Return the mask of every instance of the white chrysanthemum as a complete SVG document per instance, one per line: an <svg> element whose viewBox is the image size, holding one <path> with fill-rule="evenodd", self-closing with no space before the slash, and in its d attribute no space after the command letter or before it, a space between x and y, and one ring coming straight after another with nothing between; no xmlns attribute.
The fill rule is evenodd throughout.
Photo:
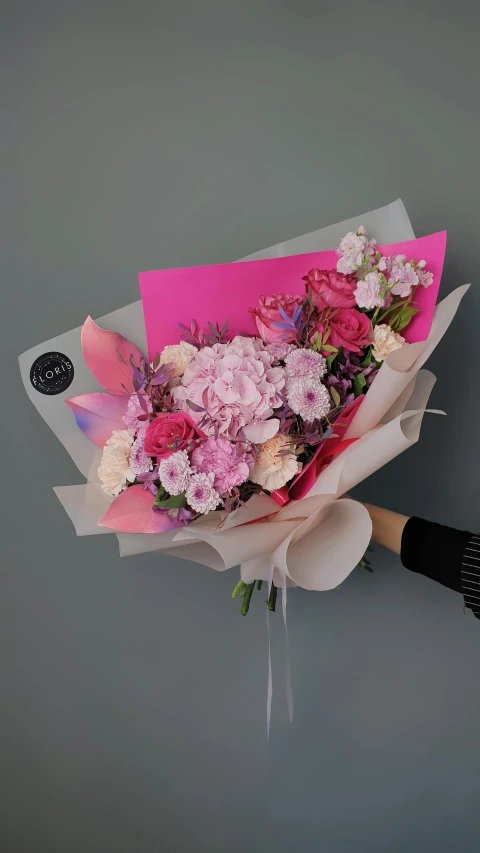
<svg viewBox="0 0 480 853"><path fill-rule="evenodd" d="M295 455L291 441L288 437L279 434L259 446L259 452L249 478L253 482L270 492L281 488L295 476L301 470L302 466ZM291 450L291 452L281 454L280 451Z"/></svg>
<svg viewBox="0 0 480 853"><path fill-rule="evenodd" d="M187 451L182 450L174 453L162 460L159 465L159 478L162 485L169 494L174 496L179 495L186 491L189 481L191 471L189 459Z"/></svg>
<svg viewBox="0 0 480 853"><path fill-rule="evenodd" d="M208 474L201 473L192 475L189 480L189 484L186 493L186 498L189 505L193 510L202 514L206 514L216 509L221 499L213 484L215 474L212 472Z"/></svg>
<svg viewBox="0 0 480 853"><path fill-rule="evenodd" d="M394 332L388 324L381 324L373 328L373 343L372 354L376 361L382 361L392 352L404 346L406 343L405 339L399 334Z"/></svg>
<svg viewBox="0 0 480 853"><path fill-rule="evenodd" d="M126 430L114 430L111 437L107 441L103 449L102 458L98 470L98 474L102 489L109 497L117 497L127 485L135 480L135 476L130 466L130 454L135 434L132 429Z"/></svg>
<svg viewBox="0 0 480 853"><path fill-rule="evenodd" d="M331 407L331 399L327 388L317 379L309 377L301 377L290 380L287 386L287 401L292 411L308 423L327 415Z"/></svg>
<svg viewBox="0 0 480 853"><path fill-rule="evenodd" d="M160 364L172 363L175 369L175 378L182 377L186 369L198 352L197 348L187 342L183 341L176 345L169 345L164 348L160 356Z"/></svg>
<svg viewBox="0 0 480 853"><path fill-rule="evenodd" d="M295 349L286 356L285 363L286 376L289 378L310 377L320 379L326 373L327 367L326 360L321 354L310 349Z"/></svg>

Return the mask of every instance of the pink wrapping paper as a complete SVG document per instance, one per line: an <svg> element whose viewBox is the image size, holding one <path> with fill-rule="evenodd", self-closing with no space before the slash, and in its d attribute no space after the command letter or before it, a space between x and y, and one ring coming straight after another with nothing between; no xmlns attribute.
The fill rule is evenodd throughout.
<svg viewBox="0 0 480 853"><path fill-rule="evenodd" d="M303 278L311 268L334 269L338 258L333 250L264 260L227 264L171 269L139 273L139 280L144 312L149 355L151 359L167 345L178 343L180 334L178 323L189 324L193 317L201 327L207 327L208 321L223 323L228 317L230 321L229 335L254 333L253 321L248 313L248 308L256 306L260 295L266 296L281 292L295 295L304 293ZM418 262L423 258L435 278L430 288L418 287L415 302L420 310L403 335L409 343L425 340L430 330L442 273L446 244L446 231L421 238L378 248L385 255L404 254Z"/></svg>

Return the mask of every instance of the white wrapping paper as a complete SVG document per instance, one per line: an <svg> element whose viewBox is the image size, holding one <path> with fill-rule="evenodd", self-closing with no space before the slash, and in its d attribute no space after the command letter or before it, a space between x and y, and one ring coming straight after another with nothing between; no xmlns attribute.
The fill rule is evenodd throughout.
<svg viewBox="0 0 480 853"><path fill-rule="evenodd" d="M310 493L302 500L293 502L282 508L268 496L256 496L246 505L230 515L223 527L218 527L223 515L218 510L186 527L161 534L117 534L122 555L160 551L204 564L219 572L240 564L243 580L264 579L283 587L295 585L322 591L339 585L358 563L365 551L371 536L371 523L367 512L360 504L342 497L346 492L418 440L422 420L434 379L431 373L420 369L447 329L466 290L466 286L452 293L437 308L428 341L408 346L391 354L380 370L346 435L357 439L321 473ZM55 491L80 535L111 532L96 525L110 503L96 481L99 451L75 425L64 398L100 389L84 364L81 352L80 327L27 351L20 358L20 368L27 392L41 414L62 442L88 481L85 485L58 487ZM363 224L382 243L400 242L414 237L403 203L398 201L386 207L275 246L242 259L247 260L333 248L345 233ZM39 354L55 350L66 353L75 365L75 378L67 393L52 397L39 395L29 383L29 367ZM121 333L145 352L146 347L141 303L137 302L99 319L101 326Z"/></svg>

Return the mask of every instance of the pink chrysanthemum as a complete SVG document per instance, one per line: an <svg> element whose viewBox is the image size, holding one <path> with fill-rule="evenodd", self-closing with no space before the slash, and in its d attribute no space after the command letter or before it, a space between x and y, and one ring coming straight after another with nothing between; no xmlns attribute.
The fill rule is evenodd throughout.
<svg viewBox="0 0 480 853"><path fill-rule="evenodd" d="M189 459L187 451L182 450L174 453L160 461L159 468L159 477L161 484L169 494L175 496L181 494L186 491L189 482L191 471Z"/></svg>
<svg viewBox="0 0 480 853"><path fill-rule="evenodd" d="M296 347L292 344L279 341L267 344L266 351L272 356L275 361L283 361L290 352L296 350Z"/></svg>
<svg viewBox="0 0 480 853"><path fill-rule="evenodd" d="M214 487L220 495L230 491L247 480L254 463L254 459L248 445L232 442L219 435L217 439L211 438L200 444L193 450L191 462L194 473L214 474Z"/></svg>
<svg viewBox="0 0 480 853"><path fill-rule="evenodd" d="M286 356L286 374L289 379L308 377L319 379L324 376L327 369L326 360L321 354L310 349L295 349Z"/></svg>
<svg viewBox="0 0 480 853"><path fill-rule="evenodd" d="M317 379L309 377L294 378L288 383L287 390L287 397L288 403L292 411L300 416L305 422L310 423L316 419L324 417L329 411L331 407L331 399L327 388Z"/></svg>
<svg viewBox="0 0 480 853"><path fill-rule="evenodd" d="M133 444L130 453L129 462L131 471L137 476L141 474L149 472L153 469L153 463L151 457L147 455L144 449L144 431L141 431L138 435Z"/></svg>
<svg viewBox="0 0 480 853"><path fill-rule="evenodd" d="M216 509L220 501L220 496L214 487L214 473L205 474L201 473L191 475L186 493L186 498L189 505L193 510L202 514L206 514Z"/></svg>

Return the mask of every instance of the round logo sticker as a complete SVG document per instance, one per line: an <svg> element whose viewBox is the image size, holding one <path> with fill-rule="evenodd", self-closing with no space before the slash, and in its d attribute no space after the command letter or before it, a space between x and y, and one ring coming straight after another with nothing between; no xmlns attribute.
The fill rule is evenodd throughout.
<svg viewBox="0 0 480 853"><path fill-rule="evenodd" d="M47 395L57 395L63 392L69 387L73 380L74 376L74 369L71 360L63 354L58 352L48 352L38 357L32 365L30 372L30 379L34 388L41 393Z"/></svg>

